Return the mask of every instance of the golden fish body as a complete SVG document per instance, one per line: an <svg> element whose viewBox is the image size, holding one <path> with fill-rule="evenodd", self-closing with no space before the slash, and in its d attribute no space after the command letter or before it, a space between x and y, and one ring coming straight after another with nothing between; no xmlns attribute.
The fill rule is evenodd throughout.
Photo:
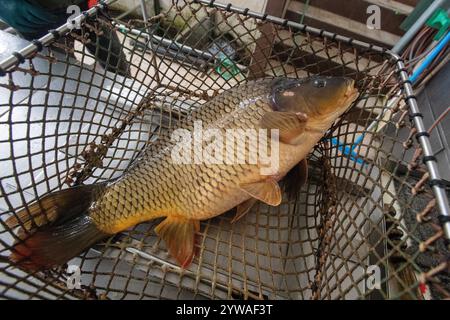
<svg viewBox="0 0 450 320"><path fill-rule="evenodd" d="M344 78L329 78L319 77L301 80L281 78L254 80L223 92L196 110L173 131L161 135L157 141L148 147L121 178L100 187L89 186L48 195L41 200L50 212L56 198L65 203L60 208L69 208L76 201L85 201L88 205L80 218L75 218L70 224L61 226L62 231L56 234L53 229L39 231L21 244L16 245L12 260L29 259L28 268L50 267L66 261L103 237L123 231L141 222L162 217L166 218L155 230L164 239L170 252L184 268L189 264L194 254L195 233L199 228L199 220L212 218L238 206L238 215L244 215L256 199L271 205L278 205L281 201L281 194L278 182L307 155L336 119L346 110L358 94L351 80ZM229 148L219 139L201 143L202 148L193 148L189 163L174 161L173 150L181 145L174 137L175 130L195 134L198 123L205 130L214 130L222 137L233 131L236 143ZM278 155L268 164L276 168L274 172L261 174L269 165L263 161L258 142L250 139L239 149L238 144L249 130L270 138L266 147L267 155ZM205 155L203 147L222 152L225 158L232 151L232 160L215 163L196 161ZM50 256L45 246L53 248L58 254ZM279 133L279 139L269 136L275 128ZM256 151L256 159L250 160L250 150ZM71 248L76 234L80 244ZM57 244L66 244L72 249L66 251Z"/></svg>
<svg viewBox="0 0 450 320"><path fill-rule="evenodd" d="M101 231L113 234L124 230L138 223L159 217L176 216L199 220L215 217L231 209L250 198L238 185L262 180L260 164L249 164L248 158L245 164L176 164L171 157L171 151L175 142L164 136L157 148L153 148L138 160L137 164L127 172L123 178L108 187L109 188L93 207L90 215ZM225 137L226 129L261 129L260 120L265 113L274 111L269 100L272 78L248 83L232 89L218 96L195 113L182 127L194 131L194 121L202 121L204 129L220 129ZM278 175L282 177L295 165L307 155L323 134L319 132L307 132L300 146L280 143L279 154L280 165ZM332 124L326 123L324 128Z"/></svg>

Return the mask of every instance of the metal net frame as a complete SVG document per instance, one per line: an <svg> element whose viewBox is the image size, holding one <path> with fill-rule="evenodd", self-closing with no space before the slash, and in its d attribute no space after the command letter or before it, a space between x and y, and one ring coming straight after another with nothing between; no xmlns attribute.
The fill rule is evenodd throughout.
<svg viewBox="0 0 450 320"><path fill-rule="evenodd" d="M108 14L109 0L83 13L81 30L70 30L64 25L2 62L0 95L7 98L0 108L0 298L49 299L197 299L212 298L235 299L396 299L449 298L449 252L447 247L448 205L444 187L440 179L403 61L388 50L282 19L210 1L178 1L162 13L147 20L117 21ZM231 224L232 212L202 222L197 257L188 269L182 270L175 264L153 231L158 221L144 223L98 244L68 263L80 267L81 288L70 288L66 285L74 275L65 265L50 271L29 273L19 269L8 258L13 242L19 240L15 229L8 227L6 220L44 194L78 184L99 182L120 176L131 162L162 133L175 128L184 116L219 93L251 79L274 76L303 77L313 75L347 76L355 79L361 95L353 107L339 119L309 156L309 180L293 201L285 198L279 208L259 204L239 222ZM118 60L129 64L129 75L120 71ZM101 41L102 37L120 42L120 50L115 50L113 41Z"/></svg>

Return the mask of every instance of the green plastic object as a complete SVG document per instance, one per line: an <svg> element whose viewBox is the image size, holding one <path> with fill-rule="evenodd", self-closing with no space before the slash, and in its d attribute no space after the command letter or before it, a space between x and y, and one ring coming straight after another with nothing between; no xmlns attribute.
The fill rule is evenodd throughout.
<svg viewBox="0 0 450 320"><path fill-rule="evenodd" d="M226 80L228 80L237 75L240 74L240 70L233 61L222 54L219 54L220 61L221 61L220 65L216 67L216 71L220 76Z"/></svg>
<svg viewBox="0 0 450 320"><path fill-rule="evenodd" d="M435 40L437 41L441 39L446 33L450 26L450 20L449 16L446 11L442 9L438 9L430 18L427 22L426 24L430 27L439 30L437 34L434 39Z"/></svg>

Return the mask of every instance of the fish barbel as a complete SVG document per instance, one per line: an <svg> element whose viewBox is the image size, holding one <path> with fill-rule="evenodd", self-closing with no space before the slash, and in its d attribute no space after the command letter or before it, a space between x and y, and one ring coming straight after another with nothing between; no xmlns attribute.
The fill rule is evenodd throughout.
<svg viewBox="0 0 450 320"><path fill-rule="evenodd" d="M341 114L347 110L358 95L353 80L341 77L313 77L302 79L276 78L254 80L235 87L218 95L194 111L174 130L161 135L157 141L149 146L120 178L105 183L77 186L46 195L6 221L10 227L21 226L19 233L22 239L12 249L11 260L22 267L35 270L51 268L63 264L102 239L125 230L139 223L157 218L165 218L156 228L156 232L165 242L170 253L182 267L187 267L193 259L195 250L195 235L199 228L199 221L217 216L237 207L235 221L247 213L257 200L273 206L279 205L282 199L279 181L290 172L297 172L296 186L300 188L307 175L306 156ZM276 164L263 158L261 149L256 146L257 141L245 138L247 132L263 132L262 137L267 137L267 154L275 154ZM236 143L226 145L222 139L201 140L195 148L195 139L200 139L197 130L200 124L203 131L211 130L224 137L231 131ZM205 156L205 148L217 155L222 154L225 158L232 153L234 157L214 163L200 160ZM187 154L183 161L174 160L174 150ZM276 168L269 174L262 172L269 167ZM256 150L253 160L246 154Z"/></svg>

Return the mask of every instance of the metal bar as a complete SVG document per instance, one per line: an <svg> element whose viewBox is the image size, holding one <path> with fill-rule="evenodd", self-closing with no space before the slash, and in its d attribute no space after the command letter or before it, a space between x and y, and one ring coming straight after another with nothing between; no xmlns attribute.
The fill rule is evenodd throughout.
<svg viewBox="0 0 450 320"><path fill-rule="evenodd" d="M195 55L199 57L207 60L211 60L216 59L211 53L197 49L181 43L158 36L155 34L151 34L135 29L130 29L124 25L113 22L113 25L117 26L122 29L134 35L145 38L154 42L162 44L170 49L182 51L184 53Z"/></svg>
<svg viewBox="0 0 450 320"><path fill-rule="evenodd" d="M131 29L124 25L113 22L113 24L119 28L136 36L145 38L148 42L147 47L152 50L154 50L157 54L160 49L170 50L174 51L173 52L172 56L183 58L176 52L180 52L189 55L186 57L190 60L195 59L192 61L203 59L205 64L215 66L221 62L218 56L213 55L209 52L200 50L178 42L176 41L161 37L153 33L148 33L141 30L135 29ZM245 66L237 63L235 64L241 71L249 69ZM169 53L170 55L170 51L166 51Z"/></svg>
<svg viewBox="0 0 450 320"><path fill-rule="evenodd" d="M208 6L212 6L227 11L251 17L257 19L270 22L282 26L288 27L329 39L348 43L356 47L364 49L368 49L381 54L387 53L388 49L383 47L370 44L363 41L357 40L320 29L311 27L303 24L298 23L282 18L245 9L231 5L231 6L214 1L206 0L193 0L195 3L199 3Z"/></svg>
<svg viewBox="0 0 450 320"><path fill-rule="evenodd" d="M77 17L75 19L83 21L88 17L93 16L99 10L104 8L117 0L105 0L100 2L100 3L81 14ZM0 62L0 71L6 71L20 63L19 59L16 56L12 55ZM25 58L29 58L38 51L39 47L35 44L31 44L18 51L19 54ZM42 44L42 46L48 46L56 40L55 36L51 33L48 33L36 41ZM69 33L72 30L67 26L70 24L66 23L56 29L60 36L63 36Z"/></svg>
<svg viewBox="0 0 450 320"><path fill-rule="evenodd" d="M416 98L414 98L414 92L412 86L408 81L409 77L407 72L405 70L405 65L398 55L397 58L397 66L398 70L404 70L400 72L400 76L404 84L404 94L408 97L413 97L406 100L411 113L420 113ZM450 218L450 214L449 203L445 188L443 185L433 185L432 188L435 195L439 210L442 216ZM430 181L442 181L437 164L436 160L428 160L426 164L430 178L429 176ZM433 157L434 155L429 138L426 134L418 139L422 147L424 157ZM427 132L423 122L422 118L418 117L413 118L415 129L416 127L418 133L422 133ZM446 239L450 239L450 222L447 222L442 225Z"/></svg>
<svg viewBox="0 0 450 320"><path fill-rule="evenodd" d="M140 0L140 4L143 17L144 21L147 22L148 20L148 15L145 0Z"/></svg>
<svg viewBox="0 0 450 320"><path fill-rule="evenodd" d="M435 0L423 13L415 23L411 27L395 46L393 47L392 52L396 54L400 54L406 46L412 39L422 27L433 13L440 7L444 5L447 0Z"/></svg>

